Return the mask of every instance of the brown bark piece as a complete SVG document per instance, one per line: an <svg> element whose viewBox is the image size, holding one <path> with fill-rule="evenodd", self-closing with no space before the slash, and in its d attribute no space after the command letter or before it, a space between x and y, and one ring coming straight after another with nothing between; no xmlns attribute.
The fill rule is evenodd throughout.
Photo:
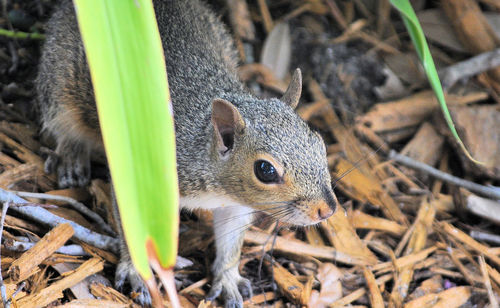
<svg viewBox="0 0 500 308"><path fill-rule="evenodd" d="M415 227L405 251L405 255L409 255L421 251L426 246L428 234L432 231L432 224L434 221L436 210L433 204L424 199L419 210L417 217L414 223ZM414 264L411 264L402 268L398 269L398 273L395 282L390 298L389 307L401 307L404 300L408 294L410 284L413 278L414 268Z"/></svg>
<svg viewBox="0 0 500 308"><path fill-rule="evenodd" d="M229 17L231 24L235 30L236 35L240 38L246 40L251 41L255 40L255 28L253 23L250 17L250 14L248 10L248 6L246 0L226 0L227 5L229 9Z"/></svg>
<svg viewBox="0 0 500 308"><path fill-rule="evenodd" d="M354 228L359 229L366 229L383 231L397 235L401 235L405 232L407 228L393 221L382 218L377 217L366 214L361 211L357 210L349 214L349 218L350 222Z"/></svg>
<svg viewBox="0 0 500 308"><path fill-rule="evenodd" d="M352 292L340 299L331 304L330 307L342 307L350 305L353 302L357 300L366 294L367 290L363 287ZM391 280L393 276L392 274L387 274L376 279L376 284L379 285L383 284Z"/></svg>
<svg viewBox="0 0 500 308"><path fill-rule="evenodd" d="M292 239L286 239L278 235L274 247L274 251L285 253L289 255L307 256L322 259L341 262L346 264L359 265L369 265L364 258L359 258L359 256L341 252L332 247L324 246L316 246L310 245L298 240ZM244 239L245 243L263 245L267 243L266 250L271 249L272 241L268 241L269 237L269 234L263 232L253 231L246 231Z"/></svg>
<svg viewBox="0 0 500 308"><path fill-rule="evenodd" d="M374 106L370 111L355 120L368 126L375 132L381 132L401 129L418 125L427 117L439 109L439 105L433 91L427 90L405 98L385 103L380 103ZM446 101L449 107L456 105L463 105L489 98L487 92L473 92L463 96L450 94L446 95Z"/></svg>
<svg viewBox="0 0 500 308"><path fill-rule="evenodd" d="M420 262L426 259L431 253L435 252L437 248L435 247L430 247L415 253L410 254L396 259L392 262L388 262L380 263L372 267L372 270L379 274L389 272L394 270L395 268L398 269Z"/></svg>
<svg viewBox="0 0 500 308"><path fill-rule="evenodd" d="M459 146L449 132L448 128L444 126L444 120L440 121L439 129L448 136L448 138L457 150L460 156L463 165L467 171L479 176L484 175L500 180L500 112L497 106L476 106L472 107L450 107L450 113L454 121L458 132L467 149L475 159L484 163L484 165L473 164L463 153Z"/></svg>
<svg viewBox="0 0 500 308"><path fill-rule="evenodd" d="M86 308L99 307L120 308L127 308L130 306L129 305L121 303L114 302L109 300L93 299L77 299L58 307L65 308Z"/></svg>
<svg viewBox="0 0 500 308"><path fill-rule="evenodd" d="M41 233L43 229L39 226L22 219L13 216L7 215L6 214L5 222L5 226L9 226L10 227L23 229L25 231L33 233Z"/></svg>
<svg viewBox="0 0 500 308"><path fill-rule="evenodd" d="M500 267L500 257L494 254L488 249L489 247L478 242L462 231L456 228L450 224L446 222L441 222L440 225L444 231L444 232L475 250L480 253L483 254Z"/></svg>
<svg viewBox="0 0 500 308"><path fill-rule="evenodd" d="M404 305L404 308L414 308L429 307L431 306L435 308L450 308L459 307L466 302L471 295L471 291L470 287L461 286L459 287L454 287L436 294L428 294L418 298Z"/></svg>
<svg viewBox="0 0 500 308"><path fill-rule="evenodd" d="M103 259L113 264L118 264L119 260L117 256L112 253L87 244L83 242L79 242L79 243L86 252L95 257L98 257Z"/></svg>
<svg viewBox="0 0 500 308"><path fill-rule="evenodd" d="M319 246L324 246L325 244L319 231L317 228L310 228L312 229L306 229L305 231L304 229L308 244Z"/></svg>
<svg viewBox="0 0 500 308"><path fill-rule="evenodd" d="M320 265L317 271L316 277L319 282L321 286L319 291L315 290L311 290L311 295L308 301L309 307L327 307L331 303L341 298L343 293L342 290L342 285L341 281L345 273L331 263L324 263ZM309 279L308 282L312 285L313 279Z"/></svg>
<svg viewBox="0 0 500 308"><path fill-rule="evenodd" d="M36 181L43 190L50 190L54 188L55 184L55 175L48 175L44 173L44 163L43 159L34 153L30 149L14 140L5 134L0 131L0 143L12 150L16 157L25 163L36 166L36 171L31 171L32 178L22 178L25 179L31 179ZM9 185L14 183L6 183L5 186ZM6 177L2 180L5 181Z"/></svg>
<svg viewBox="0 0 500 308"><path fill-rule="evenodd" d="M35 268L43 261L64 244L68 240L70 239L73 234L73 229L70 224L65 223L57 226L49 232L32 247L12 263L9 269L9 274L13 282L18 282L27 279Z"/></svg>
<svg viewBox="0 0 500 308"><path fill-rule="evenodd" d="M431 124L425 122L419 129L413 138L406 145L401 152L402 154L431 166L434 166L438 161L442 155L441 151L443 147L444 141L444 137L438 134Z"/></svg>
<svg viewBox="0 0 500 308"><path fill-rule="evenodd" d="M363 173L359 169L354 167L349 161L339 157L331 168L333 171L332 178L337 178L342 175L347 174L339 181L337 186L349 196L362 202L369 202L376 206L380 206L385 216L390 219L407 226L407 220L405 216L394 201L382 187L379 181Z"/></svg>
<svg viewBox="0 0 500 308"><path fill-rule="evenodd" d="M43 307L56 300L63 297L62 291L76 284L89 276L102 270L104 262L97 258L92 258L87 261L71 274L53 283L39 292L25 297L18 301L19 307L24 307L28 308L35 307Z"/></svg>
<svg viewBox="0 0 500 308"><path fill-rule="evenodd" d="M91 223L82 215L78 212L72 209L63 207L59 207L55 208L52 208L46 209L53 214L66 219L77 223L84 227L85 227L94 231L98 232L97 227Z"/></svg>
<svg viewBox="0 0 500 308"><path fill-rule="evenodd" d="M10 188L14 184L23 181L35 178L38 173L39 169L37 165L32 163L25 163L12 168L0 174L0 187L6 189Z"/></svg>
<svg viewBox="0 0 500 308"><path fill-rule="evenodd" d="M280 93L284 93L289 85L277 78L274 74L271 69L259 63L252 63L243 65L238 68L238 75L240 79L244 81L248 81L256 76L256 81L266 87Z"/></svg>
<svg viewBox="0 0 500 308"><path fill-rule="evenodd" d="M500 45L500 40L496 35L484 16L477 2L473 0L442 0L441 3L445 12L453 26L460 40L469 51L475 54L493 50ZM495 80L500 81L500 67L490 70L490 72L495 79Z"/></svg>
<svg viewBox="0 0 500 308"><path fill-rule="evenodd" d="M52 195L68 197L80 202L87 200L90 196L86 188L68 188L66 189L62 189L47 191L46 194L50 194ZM54 202L56 201L52 201L50 202Z"/></svg>
<svg viewBox="0 0 500 308"><path fill-rule="evenodd" d="M307 305L307 299L306 302L302 295L304 289L304 285L298 281L296 277L287 270L285 268L275 261L272 264L272 269L271 266L271 262L265 258L265 263L268 268L273 271L275 280L278 286L282 293L294 303L302 305Z"/></svg>
<svg viewBox="0 0 500 308"><path fill-rule="evenodd" d="M106 286L100 283L95 283L97 284L92 284L90 288L91 289L91 293L98 298L111 301L130 305L132 304L132 300L127 297L121 293L112 288L108 286Z"/></svg>
<svg viewBox="0 0 500 308"><path fill-rule="evenodd" d="M263 24L266 31L266 33L270 33L274 25L268 6L265 0L258 0L259 9L261 14Z"/></svg>
<svg viewBox="0 0 500 308"><path fill-rule="evenodd" d="M44 162L43 161L39 156L35 154L29 149L25 146L15 141L2 132L0 132L0 142L12 149L16 155L17 156L22 160L26 162L30 162L42 166Z"/></svg>
<svg viewBox="0 0 500 308"><path fill-rule="evenodd" d="M111 188L109 183L107 183L100 179L92 180L89 190L90 194L94 197L95 202L92 208L93 211L100 214L105 217L109 225L116 231L119 227L116 222L113 215L113 209L111 192Z"/></svg>
<svg viewBox="0 0 500 308"><path fill-rule="evenodd" d="M7 170L15 167L21 164L20 162L4 153L0 153L0 165L4 168L2 169Z"/></svg>
<svg viewBox="0 0 500 308"><path fill-rule="evenodd" d="M436 293L443 291L443 280L442 276L438 275L436 275L422 282L419 287L416 288L410 296L408 296L408 297L410 301L418 298L427 294Z"/></svg>
<svg viewBox="0 0 500 308"><path fill-rule="evenodd" d="M376 282L375 278L373 274L368 268L364 267L363 270L363 274L365 278L367 286L368 286L370 302L371 303L371 307L376 308L384 308L384 302L379 288Z"/></svg>
<svg viewBox="0 0 500 308"><path fill-rule="evenodd" d="M377 258L367 247L365 243L360 239L352 225L350 223L345 213L344 209L339 207L334 215L327 220L326 223L321 224L325 229L327 236L335 248L339 251L356 257L357 259L362 260L367 264L372 265L377 263Z"/></svg>
<svg viewBox="0 0 500 308"><path fill-rule="evenodd" d="M34 152L39 150L41 144L33 138L37 135L36 130L24 124L4 121L0 121L0 131L4 133L10 137L15 139Z"/></svg>

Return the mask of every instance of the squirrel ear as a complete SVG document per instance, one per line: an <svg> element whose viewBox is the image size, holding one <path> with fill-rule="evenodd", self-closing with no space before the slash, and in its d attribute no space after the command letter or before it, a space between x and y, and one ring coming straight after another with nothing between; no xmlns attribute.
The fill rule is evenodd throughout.
<svg viewBox="0 0 500 308"><path fill-rule="evenodd" d="M245 128L245 123L237 108L231 103L223 99L213 99L212 106L211 122L214 128L215 139L218 152L223 156L233 149L235 133L241 134Z"/></svg>
<svg viewBox="0 0 500 308"><path fill-rule="evenodd" d="M298 104L301 95L302 85L302 78L301 71L298 67L294 73L292 77L291 81L287 89L281 99L279 99L288 105L293 109L295 109Z"/></svg>

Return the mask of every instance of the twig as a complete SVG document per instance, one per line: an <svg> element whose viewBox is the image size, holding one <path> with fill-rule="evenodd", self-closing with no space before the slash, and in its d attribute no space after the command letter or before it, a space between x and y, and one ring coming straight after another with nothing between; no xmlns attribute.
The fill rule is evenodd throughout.
<svg viewBox="0 0 500 308"><path fill-rule="evenodd" d="M43 208L27 205L28 206L14 207L10 208L16 212L26 216L35 221L49 226L54 227L62 223L68 223L74 228L74 238L75 238L95 247L109 251L118 254L119 250L118 239L114 238L94 232L72 221L60 217L51 213ZM0 202L14 201L15 203L27 204L28 202L11 192L1 189L0 190Z"/></svg>
<svg viewBox="0 0 500 308"><path fill-rule="evenodd" d="M326 3L330 10L333 17L342 29L345 30L348 26L348 25L345 19L340 10L334 1L330 0L327 0Z"/></svg>
<svg viewBox="0 0 500 308"><path fill-rule="evenodd" d="M44 34L36 33L30 33L19 31L13 31L0 28L0 36L3 36L11 38L22 39L29 39L42 40L46 39Z"/></svg>
<svg viewBox="0 0 500 308"><path fill-rule="evenodd" d="M491 51L482 53L476 56L443 69L439 71L439 76L442 82L443 88L446 90L452 87L455 83L461 79L476 75L483 72L498 66L500 66L500 48Z"/></svg>
<svg viewBox="0 0 500 308"><path fill-rule="evenodd" d="M471 237L477 240L490 242L491 243L498 245L500 245L500 236L498 235L487 233L479 231L471 231L470 234Z"/></svg>
<svg viewBox="0 0 500 308"><path fill-rule="evenodd" d="M7 299L6 288L4 284L2 275L0 273L0 289L3 305L4 308L9 308L10 304ZM8 201L3 203L2 211L2 215L0 221L0 244L1 242L2 235L3 233L3 229L5 221L5 219L9 205ZM1 244L0 246L0 264L1 262Z"/></svg>
<svg viewBox="0 0 500 308"><path fill-rule="evenodd" d="M471 191L489 198L497 200L500 200L500 192L499 192L492 188L474 183L451 175L434 168L428 165L414 160L406 156L399 154L395 151L391 150L389 154L389 159L393 160L396 162L413 169L424 172L434 177L451 184L461 187L463 187Z"/></svg>
<svg viewBox="0 0 500 308"><path fill-rule="evenodd" d="M66 255L75 256L89 256L90 254L85 251L80 245L74 244L63 246L59 248L54 252ZM18 252L24 252L32 248L36 244L31 242L17 241L13 241L12 243L8 243L4 244L5 248L9 251Z"/></svg>
<svg viewBox="0 0 500 308"><path fill-rule="evenodd" d="M116 234L109 225L105 222L103 218L96 213L92 211L83 204L77 201L72 198L64 196L47 194L43 193L34 193L28 192L14 191L12 192L21 197L28 198L35 198L49 200L66 202L72 206L75 210L90 218L94 221L106 232L111 235L116 236Z"/></svg>
<svg viewBox="0 0 500 308"><path fill-rule="evenodd" d="M23 281L17 288L15 292L12 294L11 298L15 298L18 293L26 286L26 281Z"/></svg>
<svg viewBox="0 0 500 308"><path fill-rule="evenodd" d="M489 199L484 198L471 194L466 199L466 209L476 215L489 220L500 226L500 202Z"/></svg>

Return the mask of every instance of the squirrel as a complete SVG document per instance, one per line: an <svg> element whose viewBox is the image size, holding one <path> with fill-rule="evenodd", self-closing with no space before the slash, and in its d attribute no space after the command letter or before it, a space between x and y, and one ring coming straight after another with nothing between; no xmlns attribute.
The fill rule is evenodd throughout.
<svg viewBox="0 0 500 308"><path fill-rule="evenodd" d="M300 70L296 70L286 91L280 99L261 99L253 97L237 77L237 54L227 28L203 1L196 0L154 0L153 4L164 50L175 123L178 175L181 209L204 209L213 211L216 256L212 266L213 280L207 299L213 300L222 294L226 307L243 307L243 295L251 294L252 289L249 281L240 275L238 268L245 226L250 224L255 213L265 213L274 219L289 225L305 226L317 223L331 216L335 211L337 203L331 184L324 143L320 135L311 129L294 111L301 95L302 81ZM46 173L56 173L60 187L85 186L90 180L90 154L104 151L89 70L72 2L63 0L47 24L47 33L35 82L41 114L42 130L53 136L57 144L55 155L49 155L45 164ZM115 275L115 284L120 290L127 278L133 290L140 295L135 299L142 305L151 305L151 298L142 280L133 268L122 234L121 259Z"/></svg>

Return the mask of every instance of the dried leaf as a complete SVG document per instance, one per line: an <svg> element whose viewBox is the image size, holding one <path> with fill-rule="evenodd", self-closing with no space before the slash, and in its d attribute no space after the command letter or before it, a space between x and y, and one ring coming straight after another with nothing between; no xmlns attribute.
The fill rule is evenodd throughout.
<svg viewBox="0 0 500 308"><path fill-rule="evenodd" d="M321 284L320 291L313 290L309 301L309 307L316 307L320 308L327 307L334 302L342 297L342 285L340 280L343 276L343 274L337 267L330 263L324 263L318 268L317 278Z"/></svg>
<svg viewBox="0 0 500 308"><path fill-rule="evenodd" d="M271 69L276 77L283 80L288 72L291 56L291 44L290 29L287 22L283 22L274 26L273 30L269 34L264 43L264 44L261 56L261 63L265 65Z"/></svg>

